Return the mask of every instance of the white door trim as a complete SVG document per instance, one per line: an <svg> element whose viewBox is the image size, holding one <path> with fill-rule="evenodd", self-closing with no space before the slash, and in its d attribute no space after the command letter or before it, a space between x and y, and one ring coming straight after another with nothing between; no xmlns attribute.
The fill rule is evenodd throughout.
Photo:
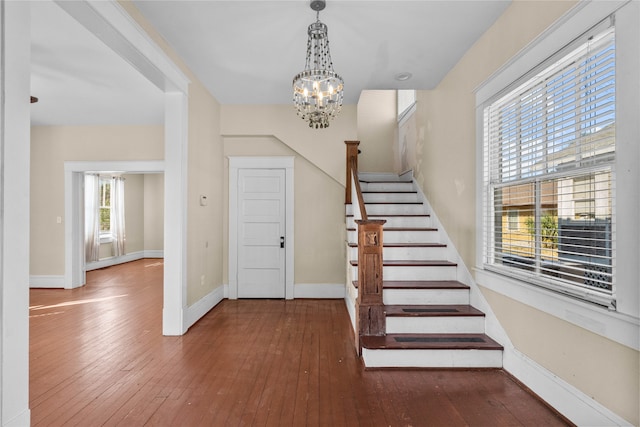
<svg viewBox="0 0 640 427"><path fill-rule="evenodd" d="M82 203L83 177L85 172L92 172L109 171L150 173L151 172L164 172L164 161L68 161L64 163L65 185L65 261L64 288L69 290L86 284L84 246L83 240L84 230L84 207Z"/></svg>
<svg viewBox="0 0 640 427"><path fill-rule="evenodd" d="M294 156L245 157L239 156L229 156L229 162L229 250L228 254L229 260L228 274L229 278L229 299L238 299L238 284L237 280L238 268L238 244L237 240L238 230L238 173L240 169L285 169L285 221L286 239L285 262L285 299L294 299L294 189L293 184Z"/></svg>

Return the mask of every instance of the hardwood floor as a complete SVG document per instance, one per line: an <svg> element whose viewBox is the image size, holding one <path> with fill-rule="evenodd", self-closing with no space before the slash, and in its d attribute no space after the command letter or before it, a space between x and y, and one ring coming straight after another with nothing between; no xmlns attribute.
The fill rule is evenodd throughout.
<svg viewBox="0 0 640 427"><path fill-rule="evenodd" d="M79 425L84 426L107 425L228 426L244 425L275 426L438 426L567 425L555 413L522 388L502 370L364 370L354 351L348 317L343 300L224 300L181 337L162 337L161 331L162 287L162 260L147 259L88 273L86 286L73 290L31 289L30 326L30 403L33 426Z"/></svg>

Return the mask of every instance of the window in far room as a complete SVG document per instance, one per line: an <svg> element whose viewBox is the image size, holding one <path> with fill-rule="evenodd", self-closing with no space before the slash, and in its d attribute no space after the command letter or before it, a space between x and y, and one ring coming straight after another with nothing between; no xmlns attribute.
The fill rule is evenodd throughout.
<svg viewBox="0 0 640 427"><path fill-rule="evenodd" d="M110 215L111 217L111 177L100 177L99 192L100 202L99 206L100 220L100 234L101 238L112 238Z"/></svg>

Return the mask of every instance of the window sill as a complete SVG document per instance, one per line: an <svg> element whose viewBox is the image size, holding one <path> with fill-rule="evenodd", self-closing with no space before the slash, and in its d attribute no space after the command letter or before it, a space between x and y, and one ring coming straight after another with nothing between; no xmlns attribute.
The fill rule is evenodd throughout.
<svg viewBox="0 0 640 427"><path fill-rule="evenodd" d="M640 350L640 319L564 295L481 268L475 268L475 274L478 285L565 321L588 330L596 334L636 350Z"/></svg>
<svg viewBox="0 0 640 427"><path fill-rule="evenodd" d="M100 235L100 244L103 244L112 243L113 241L114 240L112 235L110 234L103 234L105 235Z"/></svg>

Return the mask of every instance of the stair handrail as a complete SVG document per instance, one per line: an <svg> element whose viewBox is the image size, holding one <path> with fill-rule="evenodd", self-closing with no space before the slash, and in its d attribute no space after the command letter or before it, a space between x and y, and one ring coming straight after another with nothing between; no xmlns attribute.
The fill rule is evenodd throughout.
<svg viewBox="0 0 640 427"><path fill-rule="evenodd" d="M359 141L345 141L347 148L347 158L346 165L347 169L345 203L351 204L355 222L357 226L358 244L358 294L355 311L356 325L355 335L357 352L361 355L361 336L385 335L386 325L386 315L382 297L383 275L382 249L383 245L383 226L386 220L369 220L361 189L358 173L358 148ZM351 203L356 199L358 203Z"/></svg>
<svg viewBox="0 0 640 427"><path fill-rule="evenodd" d="M357 158L352 158L351 160L352 172L351 176L352 186L352 201L355 196L358 203L354 205L354 219L359 220L368 220L368 217L360 184L357 167Z"/></svg>

